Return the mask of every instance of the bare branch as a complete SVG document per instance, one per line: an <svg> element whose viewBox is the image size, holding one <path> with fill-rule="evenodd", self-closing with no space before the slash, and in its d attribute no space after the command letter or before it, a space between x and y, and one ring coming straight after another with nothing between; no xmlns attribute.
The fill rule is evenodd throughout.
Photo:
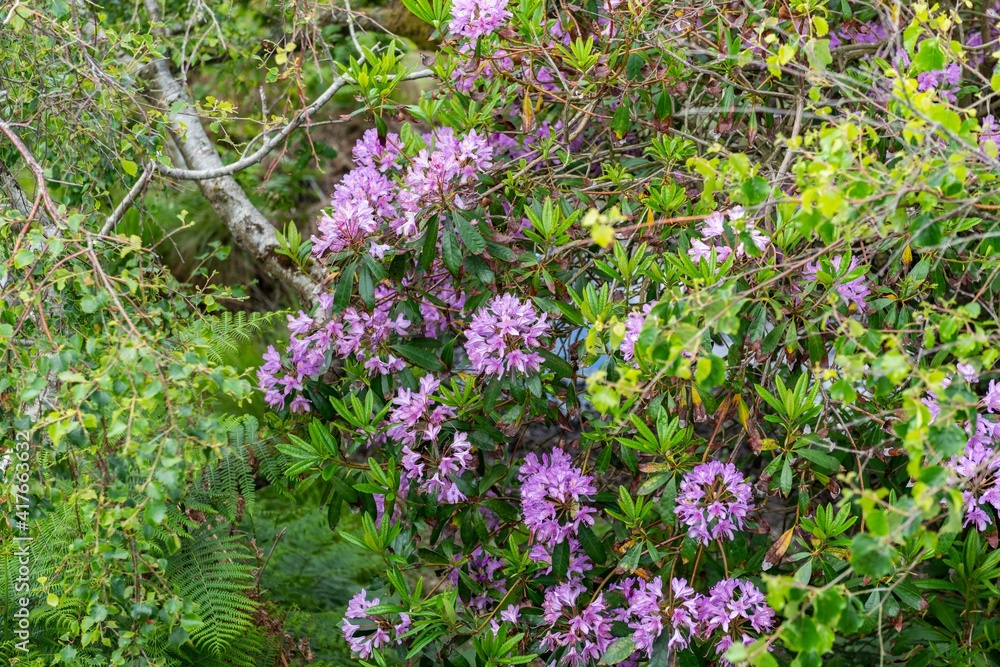
<svg viewBox="0 0 1000 667"><path fill-rule="evenodd" d="M101 235L105 235L111 232L140 195L142 194L155 172L155 168L152 164L148 164L137 181L112 213L107 219L100 232Z"/></svg>
<svg viewBox="0 0 1000 667"><path fill-rule="evenodd" d="M236 181L228 175L198 180L200 190L216 213L229 229L237 245L250 253L270 276L292 288L302 299L311 304L315 302L315 280L276 253L278 242L273 226L253 204ZM186 163L200 172L227 174L220 157L197 116L189 111L182 111L171 119L170 130ZM173 103L179 100L190 102L182 85L172 74L167 60L160 59L150 64L152 94L157 97L162 108L170 109ZM147 6L151 3L155 9L155 0L147 0Z"/></svg>
<svg viewBox="0 0 1000 667"><path fill-rule="evenodd" d="M180 169L158 164L157 169L163 174L170 177L185 180L206 180L234 174L260 162L278 146L286 140L290 134L332 99L343 86L355 83L349 77L337 77L329 87L311 104L300 112L277 133L252 154L228 165L216 167L209 169ZM405 81L426 78L434 75L430 69L423 69L401 77Z"/></svg>

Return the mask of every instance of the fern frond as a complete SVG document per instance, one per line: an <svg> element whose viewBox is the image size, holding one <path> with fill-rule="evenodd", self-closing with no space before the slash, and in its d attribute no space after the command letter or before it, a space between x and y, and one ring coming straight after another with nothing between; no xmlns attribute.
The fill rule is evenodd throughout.
<svg viewBox="0 0 1000 667"><path fill-rule="evenodd" d="M220 364L237 357L241 346L250 345L255 336L259 336L270 328L273 321L283 313L279 312L263 313L254 312L249 314L243 311L233 312L226 311L216 315L208 315L198 320L187 330L181 332L180 338L187 342L198 340L207 347L207 356L213 361Z"/></svg>
<svg viewBox="0 0 1000 667"><path fill-rule="evenodd" d="M190 633L194 645L217 657L230 650L238 638L241 642L243 636L251 626L258 603L249 596L253 585L254 558L242 535L231 535L220 529L205 529L185 542L181 550L169 558L166 575L178 595L195 604L202 624Z"/></svg>

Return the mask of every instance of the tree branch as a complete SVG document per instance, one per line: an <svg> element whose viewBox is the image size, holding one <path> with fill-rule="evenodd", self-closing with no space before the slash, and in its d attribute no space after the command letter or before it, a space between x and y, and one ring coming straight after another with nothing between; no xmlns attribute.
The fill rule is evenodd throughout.
<svg viewBox="0 0 1000 667"><path fill-rule="evenodd" d="M254 153L228 165L207 169L179 169L160 164L156 165L159 172L170 177L185 180L206 180L234 174L260 162L278 146L287 139L289 135L332 99L335 94L345 85L354 83L349 77L337 77L329 87L311 104L300 112L276 134L268 140ZM405 81L426 78L434 75L430 69L423 69L401 77Z"/></svg>
<svg viewBox="0 0 1000 667"><path fill-rule="evenodd" d="M142 193L150 181L155 171L153 164L147 165L137 181L112 213L106 220L100 232L101 235L105 235L111 232L120 221L124 215Z"/></svg>
<svg viewBox="0 0 1000 667"><path fill-rule="evenodd" d="M273 226L253 204L238 183L229 174L198 181L200 190L218 216L228 227L237 245L250 253L266 273L293 289L302 299L311 304L315 302L315 280L289 261L285 260L274 251L279 247ZM206 171L210 173L225 172L220 157L196 115L186 110L175 114L170 123L170 130L186 163L197 171ZM170 71L168 60L161 59L151 63L151 91L164 109L170 109L173 103L181 99L191 105L183 87Z"/></svg>
<svg viewBox="0 0 1000 667"><path fill-rule="evenodd" d="M320 267L315 268L315 279L275 252L279 246L273 226L253 204L237 182L227 173L219 155L196 115L190 111L191 102L183 86L171 73L168 59L156 59L144 71L150 82L150 93L164 110L170 110L174 102L185 101L185 108L170 119L170 131L185 162L193 171L224 175L198 180L199 188L213 209L230 231L235 242L239 247L250 253L268 275L286 285L310 305L316 303L316 284L322 277ZM144 0L151 22L161 19L157 0Z"/></svg>

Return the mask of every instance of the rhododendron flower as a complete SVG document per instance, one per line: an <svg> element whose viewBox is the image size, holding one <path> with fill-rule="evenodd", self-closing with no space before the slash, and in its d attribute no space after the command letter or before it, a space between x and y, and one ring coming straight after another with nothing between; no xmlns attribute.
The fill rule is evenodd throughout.
<svg viewBox="0 0 1000 667"><path fill-rule="evenodd" d="M711 588L708 595L699 596L696 606L696 613L702 636L708 640L720 630L723 634L716 647L717 655L724 656L734 639L741 641L745 646L752 643L756 639L747 632L751 629L757 633L767 633L774 627L775 613L768 605L762 592L751 582L740 579L724 579Z"/></svg>
<svg viewBox="0 0 1000 667"><path fill-rule="evenodd" d="M454 408L437 403L431 395L440 387L440 381L431 375L424 375L419 382L419 390L415 392L402 386L392 401L395 406L389 414L388 419L390 426L386 432L387 436L412 447L418 440L431 441L437 438L443 424L456 416Z"/></svg>
<svg viewBox="0 0 1000 667"><path fill-rule="evenodd" d="M626 329L625 335L620 344L619 349L625 362L634 360L634 347L641 333L647 318L652 309L655 305L655 302L650 302L643 306L641 311L632 311L627 317L625 325Z"/></svg>
<svg viewBox="0 0 1000 667"><path fill-rule="evenodd" d="M987 392L983 399L983 404L989 413L995 413L1000 412L1000 384L995 380L990 380Z"/></svg>
<svg viewBox="0 0 1000 667"><path fill-rule="evenodd" d="M522 302L509 293L493 298L486 307L479 309L475 314L466 333L465 349L474 370L487 375L502 375L508 371L527 373L537 371L541 366L542 356L532 349L541 345L539 338L548 334L550 329L545 313L540 315L531 302Z"/></svg>
<svg viewBox="0 0 1000 667"><path fill-rule="evenodd" d="M409 616L405 613L398 614L400 620L393 622L385 616L369 616L366 610L380 603L379 597L368 600L366 591L363 589L350 600L341 625L342 630L352 652L362 659L372 657L373 651L394 643L401 643L399 637L407 631L411 624Z"/></svg>
<svg viewBox="0 0 1000 667"><path fill-rule="evenodd" d="M653 644L663 630L663 616L661 608L664 598L662 581L660 577L656 577L649 582L631 577L627 577L620 583L613 585L610 589L621 591L625 598L627 606L615 613L613 619L627 624L633 631L632 639L638 651L651 655Z"/></svg>
<svg viewBox="0 0 1000 667"><path fill-rule="evenodd" d="M870 292L865 276L861 276L850 281L836 284L836 291L850 306L854 306L860 314L867 312L867 305L866 300ZM819 268L818 262L810 262L805 265L802 276L804 281L811 282L816 281ZM847 273L854 271L859 265L858 257L852 257ZM839 272L843 256L838 256L831 261L832 266Z"/></svg>
<svg viewBox="0 0 1000 667"><path fill-rule="evenodd" d="M567 571L567 576L571 579L578 576L582 576L585 572L593 569L592 561L582 550L578 539L569 536L569 559ZM529 554L532 560L537 563L545 563L548 567L541 572L551 575L553 558L551 545L536 543L531 547Z"/></svg>
<svg viewBox="0 0 1000 667"><path fill-rule="evenodd" d="M683 478L677 498L676 516L689 527L688 535L708 545L713 539L725 538L732 539L737 530L741 530L752 503L751 487L733 464L711 461L697 466Z"/></svg>
<svg viewBox="0 0 1000 667"><path fill-rule="evenodd" d="M580 596L587 588L573 581L548 588L545 593L542 607L544 620L550 627L542 639L543 650L554 650L560 647L567 647L562 658L572 665L584 665L591 661L597 662L614 640L611 633L612 621L605 613L608 607L601 592L585 607L579 607L577 603Z"/></svg>
<svg viewBox="0 0 1000 667"><path fill-rule="evenodd" d="M725 221L726 216L733 223L739 222L740 228L750 235L751 241L758 250L764 251L770 243L770 238L757 229L753 220L748 217L742 206L735 206L727 212L725 216L720 212L716 211L706 217L699 232L702 239L692 238L688 253L694 263L710 260L713 248L718 262L725 262L734 251L726 242ZM741 242L736 245L735 253L737 258L747 257L744 244ZM714 245L704 242L709 239L720 239Z"/></svg>
<svg viewBox="0 0 1000 667"><path fill-rule="evenodd" d="M959 363L955 366L957 371L965 381L971 384L979 381L978 373L976 372L975 367L967 363Z"/></svg>
<svg viewBox="0 0 1000 667"><path fill-rule="evenodd" d="M981 429L977 429L977 435L970 438L964 453L951 459L950 465L953 475L953 481L962 491L965 514L964 526L975 525L979 531L984 531L994 522L985 508L990 505L996 511L1000 511L1000 453L987 443L993 439L992 426L981 416L978 422L989 424Z"/></svg>
<svg viewBox="0 0 1000 667"><path fill-rule="evenodd" d="M668 649L680 649L687 648L691 638L697 634L698 628L698 619L697 612L699 597L684 578L672 578L671 583L671 606L669 614L670 623L673 629L673 633L668 641Z"/></svg>
<svg viewBox="0 0 1000 667"><path fill-rule="evenodd" d="M585 503L584 496L594 494L597 490L591 476L582 474L581 470L573 465L571 457L562 450L557 448L547 455L543 454L540 459L534 452L528 454L519 472L521 483L521 500L525 525L531 530L536 541L550 547L576 534L580 524L593 525L596 510Z"/></svg>
<svg viewBox="0 0 1000 667"><path fill-rule="evenodd" d="M489 590L504 591L506 587L506 579L502 574L504 564L503 560L485 551L481 546L477 546L468 556L462 567L453 569L450 576L452 584L457 586L460 578L459 569L463 569L472 581L482 586L483 592L472 596L469 600L463 600L467 606L479 613L486 611L492 605L493 601L488 594ZM455 559L463 560L462 554L456 554ZM517 607L512 615L516 619ZM512 617L509 611L507 617Z"/></svg>
<svg viewBox="0 0 1000 667"><path fill-rule="evenodd" d="M979 136L979 143L981 147L985 149L988 143L993 143L995 147L1000 148L1000 127L993 114L982 117L981 128Z"/></svg>
<svg viewBox="0 0 1000 667"><path fill-rule="evenodd" d="M511 13L507 10L508 0L454 0L452 7L452 19L449 25L451 33L474 40L484 35L491 34L498 29L511 17Z"/></svg>
<svg viewBox="0 0 1000 667"><path fill-rule="evenodd" d="M315 379L328 370L334 355L344 359L354 355L367 370L383 375L402 370L406 364L389 349L388 344L392 334L405 335L410 324L403 314L392 317L391 312L396 300L396 291L381 285L374 290L376 303L371 312L350 307L340 315L321 322L300 312L299 317L289 317L290 339L287 348L288 360L287 365L275 348L270 345L264 357L265 362L257 371L258 382L265 395L265 401L274 408L283 408L289 396L294 396L289 408L297 412L309 411L309 402L301 395L306 379ZM320 307L328 314L333 300L320 298Z"/></svg>
<svg viewBox="0 0 1000 667"><path fill-rule="evenodd" d="M441 503L453 504L466 500L465 496L454 482L453 477L459 476L472 465L471 445L466 434L460 432L455 434L452 443L443 451L435 464L431 461L435 469L433 475L427 476L428 457L415 452L408 446L403 447L401 464L408 477L408 481L419 482L418 488L421 492L435 494Z"/></svg>

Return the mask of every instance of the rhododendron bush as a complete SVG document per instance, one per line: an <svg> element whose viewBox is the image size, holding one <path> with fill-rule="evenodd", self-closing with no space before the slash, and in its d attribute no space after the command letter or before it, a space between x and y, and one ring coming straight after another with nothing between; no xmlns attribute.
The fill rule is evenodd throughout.
<svg viewBox="0 0 1000 667"><path fill-rule="evenodd" d="M29 665L307 665L317 656L285 623L294 608L335 615L337 645L355 664L414 667L759 665L1000 665L1000 111L1000 3L857 0L408 0L384 8L295 3L149 1L105 9L42 0L5 10L0 52L0 130L0 354L7 361L0 383L0 475L17 493L1 493L0 566L9 595L1 598L0 658L19 664L14 611L30 605L37 649ZM268 279L250 289L220 287L228 251L202 240L184 280L167 279L161 262L183 230L212 217L180 206L200 195L243 258ZM37 537L30 604L15 603L16 543ZM396 13L418 22L425 39L406 40L381 20ZM76 81L39 102L26 93L46 80ZM225 307L272 310L289 301L296 306L270 315L213 315ZM360 555L355 577L319 565ZM303 584L305 558L333 582ZM284 530L321 532L314 550ZM230 70L241 96L241 108L225 99ZM331 134L349 143L334 163Z"/></svg>
<svg viewBox="0 0 1000 667"><path fill-rule="evenodd" d="M405 112L412 121L366 132L311 242L312 256L330 276L314 310L289 317L290 340L271 346L258 380L270 406L310 431L281 448L296 461L289 473L327 488L333 526L346 511L362 512L365 532L344 537L383 561L386 570L352 600L342 627L353 651L365 664L480 665L856 664L886 657L909 664L996 664L1000 640L997 612L1000 386L995 377L998 270L997 134L991 108L998 23L996 8L848 3L592 2L577 6L522 0L455 0L450 6L414 0L407 6L442 35L432 66L443 84Z"/></svg>

